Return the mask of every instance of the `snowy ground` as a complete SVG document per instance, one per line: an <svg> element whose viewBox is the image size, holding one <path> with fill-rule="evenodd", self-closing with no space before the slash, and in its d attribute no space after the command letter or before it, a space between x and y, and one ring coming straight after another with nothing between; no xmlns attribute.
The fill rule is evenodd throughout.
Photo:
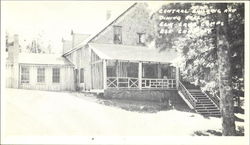
<svg viewBox="0 0 250 145"><path fill-rule="evenodd" d="M53 92L29 90L13 89L6 89L5 96L5 119L6 127L4 132L6 136L80 136L97 136L101 135L107 136L114 135L131 136L135 135L146 136L162 136L191 135L198 131L215 130L220 131L221 125L221 120L218 118L205 118L200 115L192 113L176 111L177 110L163 111L155 113L143 113L127 111L119 108L107 106L96 103L97 99L93 97L84 97L80 98L68 92Z"/></svg>

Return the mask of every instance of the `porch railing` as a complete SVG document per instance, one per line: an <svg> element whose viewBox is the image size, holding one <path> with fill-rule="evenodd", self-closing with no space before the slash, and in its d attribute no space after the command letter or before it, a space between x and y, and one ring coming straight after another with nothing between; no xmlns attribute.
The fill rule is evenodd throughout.
<svg viewBox="0 0 250 145"><path fill-rule="evenodd" d="M107 88L139 88L139 82L138 78L128 77L107 77ZM144 89L148 88L152 88L167 89L176 89L176 80L174 79L156 79L142 78L141 84L142 86L140 87Z"/></svg>
<svg viewBox="0 0 250 145"><path fill-rule="evenodd" d="M142 78L142 88L162 88L171 89L175 89L176 87L176 80L174 79L154 79Z"/></svg>
<svg viewBox="0 0 250 145"><path fill-rule="evenodd" d="M178 89L183 95L191 104L195 109L196 107L197 100L192 96L192 95L185 87L179 80L179 88Z"/></svg>
<svg viewBox="0 0 250 145"><path fill-rule="evenodd" d="M128 77L107 77L107 87L110 88L138 88L138 78Z"/></svg>

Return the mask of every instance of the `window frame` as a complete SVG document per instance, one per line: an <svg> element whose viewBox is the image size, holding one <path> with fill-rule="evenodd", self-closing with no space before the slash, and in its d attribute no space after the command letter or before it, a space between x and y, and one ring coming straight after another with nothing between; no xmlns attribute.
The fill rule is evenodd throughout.
<svg viewBox="0 0 250 145"><path fill-rule="evenodd" d="M37 70L37 83L45 83L45 67L38 67ZM41 72L38 70L43 70L41 75ZM42 81L41 82L41 80L42 80Z"/></svg>
<svg viewBox="0 0 250 145"><path fill-rule="evenodd" d="M113 26L113 33L114 31L113 36L113 40L114 44L122 44L122 26L118 26L117 25ZM120 35L120 40L116 38L119 38Z"/></svg>
<svg viewBox="0 0 250 145"><path fill-rule="evenodd" d="M146 35L145 33L137 33L137 41L138 39L137 44L139 45L141 45L145 46L146 40L145 41L146 37L145 39ZM144 37L144 42L142 42L142 38Z"/></svg>
<svg viewBox="0 0 250 145"><path fill-rule="evenodd" d="M21 83L22 84L29 84L30 82L30 68L27 66L21 66L21 81L20 79ZM25 73L23 69L24 69L25 67L26 71Z"/></svg>
<svg viewBox="0 0 250 145"><path fill-rule="evenodd" d="M60 68L59 67L56 67L52 68L52 83L60 83ZM58 70L58 72L53 72L57 70Z"/></svg>

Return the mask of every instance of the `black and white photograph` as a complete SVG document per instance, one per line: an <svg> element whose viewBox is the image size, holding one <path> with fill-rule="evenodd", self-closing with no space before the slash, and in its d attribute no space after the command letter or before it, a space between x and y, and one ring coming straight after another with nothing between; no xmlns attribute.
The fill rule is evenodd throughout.
<svg viewBox="0 0 250 145"><path fill-rule="evenodd" d="M249 145L249 140L249 1L191 1L55 1L1 1L1 144L126 144L200 144Z"/></svg>

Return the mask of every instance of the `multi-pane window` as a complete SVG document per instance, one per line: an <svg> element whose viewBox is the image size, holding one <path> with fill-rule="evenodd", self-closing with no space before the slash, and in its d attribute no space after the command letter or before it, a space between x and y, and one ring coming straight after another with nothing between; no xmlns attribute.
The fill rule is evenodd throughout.
<svg viewBox="0 0 250 145"><path fill-rule="evenodd" d="M84 69L82 67L80 70L80 83L84 83Z"/></svg>
<svg viewBox="0 0 250 145"><path fill-rule="evenodd" d="M29 67L21 67L21 83L29 83Z"/></svg>
<svg viewBox="0 0 250 145"><path fill-rule="evenodd" d="M54 83L59 83L60 81L60 68L53 68L52 81Z"/></svg>
<svg viewBox="0 0 250 145"><path fill-rule="evenodd" d="M138 37L138 44L141 45L145 45L145 33L137 33Z"/></svg>
<svg viewBox="0 0 250 145"><path fill-rule="evenodd" d="M41 83L45 82L45 68L37 68L37 82Z"/></svg>
<svg viewBox="0 0 250 145"><path fill-rule="evenodd" d="M114 26L114 44L122 44L122 27L120 26Z"/></svg>

